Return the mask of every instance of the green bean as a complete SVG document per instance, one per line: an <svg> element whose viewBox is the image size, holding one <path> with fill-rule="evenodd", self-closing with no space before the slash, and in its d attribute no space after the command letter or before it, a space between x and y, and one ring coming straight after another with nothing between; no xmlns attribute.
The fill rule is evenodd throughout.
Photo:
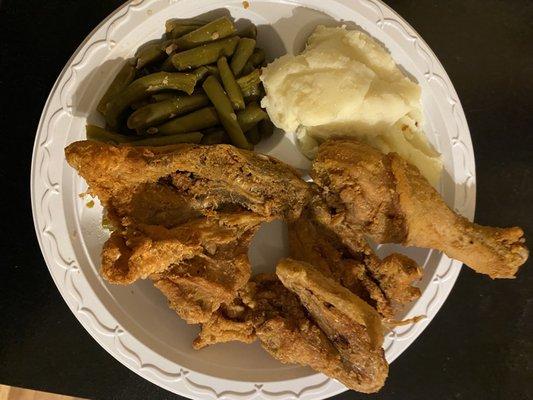
<svg viewBox="0 0 533 400"><path fill-rule="evenodd" d="M222 57L217 61L217 65L224 88L232 104L233 110L240 110L244 109L245 105L242 93L240 88L236 81L234 76L228 64L226 57Z"/></svg>
<svg viewBox="0 0 533 400"><path fill-rule="evenodd" d="M241 89L242 93L245 98L255 97L259 96L261 92L260 89L261 79L260 81L261 72L258 68L249 74L241 77L236 80Z"/></svg>
<svg viewBox="0 0 533 400"><path fill-rule="evenodd" d="M179 49L183 49L185 50L197 47L204 44L228 37L236 33L236 28L232 21L226 17L221 17L195 30L184 35L177 40L176 44Z"/></svg>
<svg viewBox="0 0 533 400"><path fill-rule="evenodd" d="M246 132L246 136L249 142L255 145L259 143L261 139L261 136L258 129L257 125L254 125L250 130Z"/></svg>
<svg viewBox="0 0 533 400"><path fill-rule="evenodd" d="M188 19L189 20L183 19L173 19L171 20L167 20L165 24L165 30L167 34L174 31L179 32L179 30L184 30L191 29L190 32L206 24L204 22Z"/></svg>
<svg viewBox="0 0 533 400"><path fill-rule="evenodd" d="M131 104L130 106L133 110L137 110L146 106L149 104L151 104L151 100L149 99L143 99L141 100L140 100Z"/></svg>
<svg viewBox="0 0 533 400"><path fill-rule="evenodd" d="M136 69L141 69L146 66L152 64L161 60L165 57L165 52L161 48L161 43L155 43L147 45L142 47L137 51L136 56L137 59L136 64Z"/></svg>
<svg viewBox="0 0 533 400"><path fill-rule="evenodd" d="M261 135L261 139L265 139L269 137L273 134L274 127L272 121L271 123L270 119L266 118L267 119L264 119L258 123L258 128Z"/></svg>
<svg viewBox="0 0 533 400"><path fill-rule="evenodd" d="M88 140L117 144L120 143L128 143L134 141L135 137L128 136L109 131L100 127L94 125L88 124L86 127L86 135Z"/></svg>
<svg viewBox="0 0 533 400"><path fill-rule="evenodd" d="M118 93L124 89L134 80L136 71L134 65L133 67L128 60L125 64L114 79L101 99L97 106L97 110L104 115L106 112L107 103Z"/></svg>
<svg viewBox="0 0 533 400"><path fill-rule="evenodd" d="M219 118L214 107L206 107L169 121L157 127L156 126L157 132L163 135L170 135L205 129L215 126L219 124Z"/></svg>
<svg viewBox="0 0 533 400"><path fill-rule="evenodd" d="M160 46L160 49L165 53L168 55L173 54L178 47L176 43L176 40L178 39L169 39L164 41L163 41Z"/></svg>
<svg viewBox="0 0 533 400"><path fill-rule="evenodd" d="M255 70L255 66L248 60L243 68L242 72L241 70L241 75L247 75Z"/></svg>
<svg viewBox="0 0 533 400"><path fill-rule="evenodd" d="M235 76L239 76L246 63L250 57L253 53L256 43L255 39L245 38L240 39L234 54L231 61L231 67L232 71Z"/></svg>
<svg viewBox="0 0 533 400"><path fill-rule="evenodd" d="M257 35L257 29L256 25L252 24L251 24L240 30L238 34L240 37L244 37L254 39L256 39Z"/></svg>
<svg viewBox="0 0 533 400"><path fill-rule="evenodd" d="M230 139L226 132L225 131L221 129L216 129L218 130L210 131L211 132L205 131L203 133L204 135L202 139L201 144L208 145L228 143L230 143Z"/></svg>
<svg viewBox="0 0 533 400"><path fill-rule="evenodd" d="M265 51L259 48L255 48L254 52L253 53L250 57L248 61L249 61L256 67L257 67L263 64L266 58Z"/></svg>
<svg viewBox="0 0 533 400"><path fill-rule="evenodd" d="M237 120L241 127L244 132L246 132L253 128L260 121L268 118L268 114L256 103L248 103L245 109L237 114Z"/></svg>
<svg viewBox="0 0 533 400"><path fill-rule="evenodd" d="M177 53L171 56L171 62L176 69L181 71L198 67L203 65L215 63L222 55L228 57L233 54L239 41L239 37L230 37L232 38L225 39L215 42L202 45L192 49Z"/></svg>
<svg viewBox="0 0 533 400"><path fill-rule="evenodd" d="M198 93L190 96L180 96L144 106L131 114L127 121L128 128L133 129L141 129L157 125L167 120L196 110L209 104L209 100L205 94Z"/></svg>
<svg viewBox="0 0 533 400"><path fill-rule="evenodd" d="M133 103L142 99L148 96L152 93L163 90L178 90L183 91L190 95L193 92L197 77L193 74L158 72L138 79L134 81L122 91L116 94L108 104L106 110L106 121L113 129L118 126L120 116L127 107Z"/></svg>
<svg viewBox="0 0 533 400"><path fill-rule="evenodd" d="M166 59L161 65L161 70L167 72L177 71L176 70L173 63L172 62L173 53L166 58Z"/></svg>
<svg viewBox="0 0 533 400"><path fill-rule="evenodd" d="M213 76L219 77L219 71L216 65L205 65L204 67L208 69L210 75L215 75Z"/></svg>
<svg viewBox="0 0 533 400"><path fill-rule="evenodd" d="M210 70L205 66L201 66L191 72L197 76L197 82L202 81L210 72Z"/></svg>
<svg viewBox="0 0 533 400"><path fill-rule="evenodd" d="M204 82L202 86L205 92L215 107L221 123L230 137L233 144L239 147L247 149L252 149L253 147L246 138L238 122L230 101L217 78L213 76L209 76Z"/></svg>
<svg viewBox="0 0 533 400"><path fill-rule="evenodd" d="M161 93L156 93L150 96L152 102L158 102L170 99L174 99L180 96L175 92L159 92Z"/></svg>
<svg viewBox="0 0 533 400"><path fill-rule="evenodd" d="M179 38L197 29L203 25L204 24L198 23L199 24L189 23L191 24L186 24L178 25L174 27L169 31L167 31L167 37L172 38Z"/></svg>
<svg viewBox="0 0 533 400"><path fill-rule="evenodd" d="M128 143L128 145L137 146L164 146L182 143L200 143L203 137L202 133L198 132L187 132L174 135L162 136L154 136L143 139L133 141Z"/></svg>

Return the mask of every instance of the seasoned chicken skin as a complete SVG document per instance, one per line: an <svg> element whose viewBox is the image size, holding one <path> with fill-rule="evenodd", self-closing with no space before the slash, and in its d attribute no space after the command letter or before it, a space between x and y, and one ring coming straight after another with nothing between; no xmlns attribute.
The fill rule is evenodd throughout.
<svg viewBox="0 0 533 400"><path fill-rule="evenodd" d="M313 164L312 177L321 190L326 203L336 218L342 219L344 224L369 235L379 243L395 242L410 246L433 248L442 251L452 258L459 260L478 272L488 275L492 278L512 278L528 258L528 251L524 244L523 230L517 227L507 228L497 228L482 226L471 222L452 211L416 168L410 165L395 153L383 154L372 147L354 139L334 139L323 143Z"/></svg>
<svg viewBox="0 0 533 400"><path fill-rule="evenodd" d="M87 182L91 194L98 196L114 229L102 252L102 274L110 283L129 284L139 279L150 278L168 299L171 307L189 323L204 323L215 329L212 318L221 306L227 308L250 277L251 270L247 252L250 241L262 222L283 218L289 220L298 218L309 197L309 188L291 168L272 158L226 145L214 146L202 146L185 144L156 148L114 146L92 141L81 141L69 145L65 150L67 160Z"/></svg>
<svg viewBox="0 0 533 400"><path fill-rule="evenodd" d="M326 206L319 197L315 196L309 206L298 220L289 223L289 235L290 253L292 258L310 263L319 269L322 273L340 283L375 308L384 318L392 318L396 309L401 306L420 297L420 289L412 285L421 278L422 271L414 261L403 255L394 253L381 261L373 251L360 231L353 231L340 220L331 218Z"/></svg>

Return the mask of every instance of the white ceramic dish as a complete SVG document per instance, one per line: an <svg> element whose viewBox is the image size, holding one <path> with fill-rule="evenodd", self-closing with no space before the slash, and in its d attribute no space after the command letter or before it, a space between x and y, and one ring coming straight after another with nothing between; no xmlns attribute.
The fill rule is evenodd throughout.
<svg viewBox="0 0 533 400"><path fill-rule="evenodd" d="M196 399L224 398L323 399L346 390L343 385L307 368L280 364L265 353L258 344L248 345L236 343L218 345L198 352L190 347L198 328L188 326L169 310L162 295L146 281L127 287L109 285L98 276L100 248L107 235L100 227L101 207L88 208L78 194L85 190L84 183L65 162L63 150L68 143L84 138L85 122L101 122L95 110L96 104L124 58L130 57L139 45L162 34L165 20L172 18L187 18L207 13L211 16L229 12L236 20L247 19L259 25L259 43L271 58L287 52L301 51L308 34L320 23L357 25L385 45L398 63L422 85L427 136L443 156L445 171L439 188L448 204L467 217L473 218L475 201L475 176L473 151L467 124L457 95L445 71L429 47L401 17L378 0L249 0L250 6L246 9L240 0L145 0L128 2L105 19L83 42L65 66L51 92L42 115L34 146L31 182L33 215L40 246L55 283L74 314L96 341L123 364L146 379L177 394ZM400 316L428 315L426 319L413 326L397 327L385 340L386 357L390 363L403 352L427 326L447 297L459 273L461 264L437 252L418 249L403 250L425 267L425 274L421 285L423 296ZM261 228L249 253L255 271L271 269L277 258L286 253L284 228L280 222ZM258 149L273 155L304 170L308 162L295 151L291 136L282 137L279 133ZM391 251L392 246L383 246L378 250L383 254Z"/></svg>

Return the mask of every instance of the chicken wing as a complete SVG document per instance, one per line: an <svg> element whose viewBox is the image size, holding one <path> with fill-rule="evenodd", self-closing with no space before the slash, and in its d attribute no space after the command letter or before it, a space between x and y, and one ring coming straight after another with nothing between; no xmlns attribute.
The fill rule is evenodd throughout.
<svg viewBox="0 0 533 400"><path fill-rule="evenodd" d="M496 228L477 225L452 211L416 168L410 165L395 153L383 154L370 146L353 139L328 140L320 146L318 155L313 165L312 177L320 188L332 215L343 220L344 224L363 231L379 243L393 242L411 246L439 249L452 258L462 261L476 271L488 275L492 278L512 278L527 259L528 251L524 244L523 231L519 228Z"/></svg>

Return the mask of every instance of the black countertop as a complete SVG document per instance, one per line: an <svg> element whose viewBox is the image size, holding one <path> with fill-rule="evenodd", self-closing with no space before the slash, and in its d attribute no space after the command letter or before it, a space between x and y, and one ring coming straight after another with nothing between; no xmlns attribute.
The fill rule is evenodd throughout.
<svg viewBox="0 0 533 400"><path fill-rule="evenodd" d="M50 277L36 241L30 207L29 178L30 159L36 127L48 93L67 60L84 38L99 22L122 2L107 0L0 0L0 18L1 166L0 177L4 194L1 198L2 228L0 282L0 383L90 398L107 399L162 399L178 397L142 379L107 354L84 330L66 306ZM522 225L532 244L533 232L533 32L533 2L529 0L389 0L389 4L407 20L426 40L444 65L459 94L469 123L475 150L477 177L476 221L496 226ZM339 395L337 399L532 399L533 317L532 287L533 267L529 261L515 280L492 281L465 268L446 303L428 328L391 367L389 380L379 395L366 396L350 392Z"/></svg>

